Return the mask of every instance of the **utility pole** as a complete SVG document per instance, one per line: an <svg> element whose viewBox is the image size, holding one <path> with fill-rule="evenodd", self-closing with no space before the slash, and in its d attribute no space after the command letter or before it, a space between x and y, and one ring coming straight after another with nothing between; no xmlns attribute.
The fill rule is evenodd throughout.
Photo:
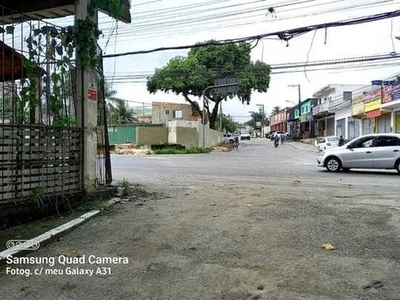
<svg viewBox="0 0 400 300"><path fill-rule="evenodd" d="M97 143L97 97L98 93L97 88L97 79L95 67L90 66L84 66L79 51L76 54L77 94L77 119L78 125L81 129L82 139L82 155L81 153L82 165L81 180L82 188L87 192L94 191L96 179ZM80 20L85 20L88 15L88 7L90 3L90 0L75 0L75 24ZM97 26L98 16L96 11L92 19ZM89 89L95 96L89 97ZM95 45L93 46L97 47L96 39L94 41Z"/></svg>
<svg viewBox="0 0 400 300"><path fill-rule="evenodd" d="M222 100L220 103L220 124L219 129L221 132L223 128L222 127L222 120L223 116L222 107Z"/></svg>
<svg viewBox="0 0 400 300"><path fill-rule="evenodd" d="M301 85L299 84L295 84L291 85L288 85L288 87L297 87L298 89L298 96L299 106L301 103Z"/></svg>
<svg viewBox="0 0 400 300"><path fill-rule="evenodd" d="M145 103L143 101L143 116L145 116Z"/></svg>

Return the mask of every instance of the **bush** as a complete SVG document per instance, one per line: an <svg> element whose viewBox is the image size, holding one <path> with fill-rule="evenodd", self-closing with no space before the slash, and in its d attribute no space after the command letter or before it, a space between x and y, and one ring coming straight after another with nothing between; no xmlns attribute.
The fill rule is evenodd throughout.
<svg viewBox="0 0 400 300"><path fill-rule="evenodd" d="M169 146L171 147L155 150L154 149L154 154L195 154L204 153L208 153L212 150L209 148L204 148L196 146L192 146L186 149L187 148L177 148L173 146Z"/></svg>

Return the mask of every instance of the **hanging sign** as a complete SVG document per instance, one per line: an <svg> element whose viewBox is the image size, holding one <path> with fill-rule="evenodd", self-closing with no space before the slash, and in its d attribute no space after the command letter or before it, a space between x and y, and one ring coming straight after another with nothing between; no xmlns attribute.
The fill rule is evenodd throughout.
<svg viewBox="0 0 400 300"><path fill-rule="evenodd" d="M88 88L87 96L89 101L93 102L97 102L98 98L98 95L97 88L91 87Z"/></svg>

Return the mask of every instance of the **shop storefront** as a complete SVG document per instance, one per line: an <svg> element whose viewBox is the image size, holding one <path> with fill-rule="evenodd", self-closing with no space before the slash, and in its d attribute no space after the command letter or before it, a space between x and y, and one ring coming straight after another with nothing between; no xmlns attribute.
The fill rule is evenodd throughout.
<svg viewBox="0 0 400 300"><path fill-rule="evenodd" d="M364 102L364 109L365 119L363 119L363 127L362 134L368 134L377 132L379 123L379 118L382 114L381 107L381 103L382 99L381 94L381 87L363 96Z"/></svg>
<svg viewBox="0 0 400 300"><path fill-rule="evenodd" d="M333 116L326 119L326 136L333 136L335 132L335 117Z"/></svg>
<svg viewBox="0 0 400 300"><path fill-rule="evenodd" d="M380 124L382 123L383 124L378 126L380 127L379 130L381 133L381 126L383 126L384 121L386 125L390 119L390 131L386 131L389 132L393 132L400 133L400 84L396 84L398 85L393 85L391 88L390 95L390 99L388 100L385 98L381 106L381 110L383 110L387 114L385 121L380 120Z"/></svg>
<svg viewBox="0 0 400 300"><path fill-rule="evenodd" d="M363 119L362 122L362 133L363 135L368 134L374 133L375 124L375 120L374 118L371 118L367 119Z"/></svg>
<svg viewBox="0 0 400 300"><path fill-rule="evenodd" d="M355 138L360 136L360 120L355 118L350 117L349 119L348 117L348 139L351 140Z"/></svg>
<svg viewBox="0 0 400 300"><path fill-rule="evenodd" d="M392 117L390 113L385 113L387 114L381 115L381 116L376 118L376 132L379 133L390 133L391 131L391 117Z"/></svg>

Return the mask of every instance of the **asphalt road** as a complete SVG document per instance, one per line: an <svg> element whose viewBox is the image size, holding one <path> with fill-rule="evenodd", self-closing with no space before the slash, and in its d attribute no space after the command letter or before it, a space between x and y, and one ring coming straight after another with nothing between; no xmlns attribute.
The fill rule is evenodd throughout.
<svg viewBox="0 0 400 300"><path fill-rule="evenodd" d="M87 300L108 299L161 299L225 299L229 300L252 299L323 299L364 299L377 300L400 299L400 175L391 171L370 172L361 171L333 174L317 167L312 147L288 143L275 149L270 141L260 139L243 143L237 151L201 155L113 156L114 178L143 184L147 189L164 193L157 199L139 203L131 202L116 206L113 211L99 216L66 235L63 239L41 248L29 257L55 257L67 253L73 258L92 255L103 257L127 257L130 263L111 265L112 275L45 275L29 277L6 275L3 267L0 273L0 299L83 299ZM335 248L331 251L321 248L327 242ZM86 262L81 268L95 268ZM32 271L39 266L27 266Z"/></svg>
<svg viewBox="0 0 400 300"><path fill-rule="evenodd" d="M312 146L287 143L277 148L273 147L273 142L265 139L257 139L250 141L242 141L239 150L226 153L218 153L194 155L161 155L139 156L113 156L112 161L115 179L120 180L124 178L145 184L156 181L161 184L171 183L170 179L178 178L182 184L188 179L218 177L228 181L246 178L274 180L283 179L306 180L312 185L321 182L326 182L342 184L394 186L398 185L400 178L395 170L362 170L352 171L348 173L332 174L321 168L317 167L316 159L317 155Z"/></svg>

